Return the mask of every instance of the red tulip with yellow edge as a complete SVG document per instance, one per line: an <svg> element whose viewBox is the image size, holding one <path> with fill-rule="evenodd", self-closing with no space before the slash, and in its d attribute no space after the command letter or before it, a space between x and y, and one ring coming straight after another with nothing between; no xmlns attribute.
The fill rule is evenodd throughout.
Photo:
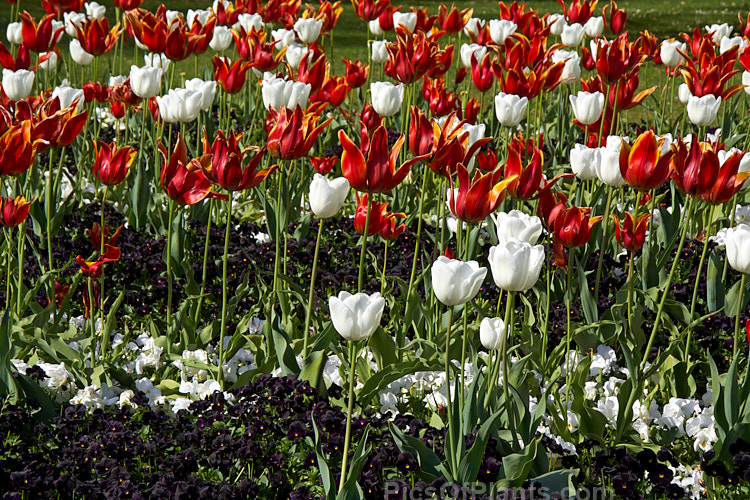
<svg viewBox="0 0 750 500"><path fill-rule="evenodd" d="M5 227L16 227L25 221L28 216L30 210L31 202L27 202L23 196L19 196L14 199L12 198L0 198L0 224Z"/></svg>
<svg viewBox="0 0 750 500"><path fill-rule="evenodd" d="M241 148L239 141L243 134L237 135L232 131L227 138L221 130L217 131L216 137L210 146L205 128L204 127L203 148L203 154L210 156L210 162L200 164L206 177L213 183L229 191L238 191L252 188L260 184L272 173L279 168L277 164L265 169L256 170L266 152L265 148L257 149L250 162L243 167L243 162L245 155L254 148Z"/></svg>
<svg viewBox="0 0 750 500"><path fill-rule="evenodd" d="M115 142L108 144L101 141L94 141L95 155L95 162L92 168L94 175L104 184L108 186L113 186L118 184L124 180L137 155L137 151L129 146L126 146L118 149Z"/></svg>
<svg viewBox="0 0 750 500"><path fill-rule="evenodd" d="M662 140L658 141L653 131L648 131L641 134L635 141L632 146L623 141L620 151L619 161L622 177L631 187L643 191L650 190L663 185L668 180L670 172L670 164L673 154L672 148L663 153Z"/></svg>
<svg viewBox="0 0 750 500"><path fill-rule="evenodd" d="M268 113L272 124L268 133L267 150L273 156L285 160L291 160L306 157L318 136L332 120L332 118L325 121L319 125L320 115L314 112L304 112L298 105L293 112L284 107L277 111L273 109Z"/></svg>
<svg viewBox="0 0 750 500"><path fill-rule="evenodd" d="M615 224L615 234L618 244L627 250L634 251L641 249L645 243L646 233L648 226L648 221L651 216L650 214L645 214L639 215L636 221L630 212L626 212L621 228L619 219L615 214L613 217Z"/></svg>
<svg viewBox="0 0 750 500"><path fill-rule="evenodd" d="M205 155L199 158L188 160L187 148L182 135L178 133L178 140L173 152L170 156L165 146L158 140L158 148L163 160L160 178L162 188L171 199L182 205L193 205L208 197L226 200L228 196L211 190L211 184L204 174L203 169L211 160L210 155Z"/></svg>
<svg viewBox="0 0 750 500"><path fill-rule="evenodd" d="M501 179L503 174L501 168L487 174L476 170L474 177L470 179L468 171L463 164L459 163L456 168L456 175L458 179L458 188L449 190L448 203L449 209L455 217L464 222L481 222L491 213L496 210L504 198L509 184L515 180L517 176ZM453 178L451 177L451 186L453 186Z"/></svg>

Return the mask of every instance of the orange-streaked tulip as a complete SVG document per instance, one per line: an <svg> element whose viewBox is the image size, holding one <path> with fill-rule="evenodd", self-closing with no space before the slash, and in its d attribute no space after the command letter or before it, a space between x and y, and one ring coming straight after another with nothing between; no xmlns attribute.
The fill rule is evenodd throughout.
<svg viewBox="0 0 750 500"><path fill-rule="evenodd" d="M411 166L421 158L413 158L398 166L399 154L405 140L405 136L401 136L391 148L388 144L388 134L384 126L379 126L372 134L369 144L362 144L361 149L357 147L343 130L339 131L339 140L343 148L341 159L342 173L353 188L360 192L373 193L388 192L401 183L408 174Z"/></svg>
<svg viewBox="0 0 750 500"><path fill-rule="evenodd" d="M554 230L556 239L564 246L568 248L575 248L583 246L589 241L593 227L597 223L603 218L600 216L594 217L590 217L591 208L588 207L584 208L573 206L573 207L561 209L554 217Z"/></svg>
<svg viewBox="0 0 750 500"><path fill-rule="evenodd" d="M473 13L473 8L467 8L459 12L454 3L449 10L445 5L441 4L439 7L438 18L437 23L441 30L449 34L457 34L466 26Z"/></svg>
<svg viewBox="0 0 750 500"><path fill-rule="evenodd" d="M339 159L338 156L320 157L316 157L310 156L309 158L316 172L324 175L328 174L332 170L336 163Z"/></svg>
<svg viewBox="0 0 750 500"><path fill-rule="evenodd" d="M318 125L320 115L313 112L304 112L298 105L293 112L284 107L279 110L272 109L269 113L269 118L273 124L268 133L267 149L271 155L284 160L291 160L307 156L317 137L332 120L331 118Z"/></svg>
<svg viewBox="0 0 750 500"><path fill-rule="evenodd" d="M42 18L39 23L27 12L25 11L19 15L22 25L22 35L24 43L31 51L41 54L52 50L59 40L64 30L62 25L55 30L53 26L54 14L50 14Z"/></svg>
<svg viewBox="0 0 750 500"><path fill-rule="evenodd" d="M491 213L495 211L504 198L508 185L515 180L515 176L501 180L502 170L498 169L493 172L483 173L479 171L475 172L474 178L470 179L468 172L464 164L460 163L455 167L458 180L458 188L449 190L448 203L451 213L457 218L465 222L479 222L483 220ZM450 178L452 186L454 181Z"/></svg>
<svg viewBox="0 0 750 500"><path fill-rule="evenodd" d="M81 132L85 126L88 115L88 109L78 114L78 97L73 101L68 108L60 109L60 98L54 97L43 102L38 113L38 117L34 122L32 128L32 140L41 139L37 151L42 152L50 148L54 149L70 145Z"/></svg>
<svg viewBox="0 0 750 500"><path fill-rule="evenodd" d="M471 59L472 80L477 90L483 93L489 90L492 86L495 80L494 75L491 69L491 54L485 54L481 61L477 61L475 54L472 54Z"/></svg>
<svg viewBox="0 0 750 500"><path fill-rule="evenodd" d="M646 233L648 226L648 221L651 216L650 214L643 214L639 215L636 222L632 213L626 212L621 229L619 217L612 215L615 223L615 234L618 244L627 250L634 251L641 249L645 243Z"/></svg>
<svg viewBox="0 0 750 500"><path fill-rule="evenodd" d="M104 239L104 245L116 246L123 226L121 225L116 229L114 233L110 235L111 227L106 225L102 228L99 223L95 222L91 229L87 229L86 233L89 237L90 243L95 251L99 251L102 247L102 236Z"/></svg>
<svg viewBox="0 0 750 500"><path fill-rule="evenodd" d="M406 218L404 213L394 213L387 210L389 203L372 201L372 211L367 231L368 235L378 234L385 239L395 239L406 229L404 224L397 226L398 219ZM354 225L355 231L359 234L364 234L365 225L367 217L369 195L365 193L361 196L356 192L357 206L354 219Z"/></svg>
<svg viewBox="0 0 750 500"><path fill-rule="evenodd" d="M267 34L263 32L256 32L253 28L248 33L242 27L239 33L232 31L235 42L235 46L239 55L242 60L251 62L254 68L262 72L267 72L274 71L282 61L287 49L285 46L282 50L276 52L273 48L277 45L277 41L266 42Z"/></svg>
<svg viewBox="0 0 750 500"><path fill-rule="evenodd" d="M383 11L390 5L390 0L352 0L352 4L356 15L363 21L370 21L378 18Z"/></svg>
<svg viewBox="0 0 750 500"><path fill-rule="evenodd" d="M17 55L14 57L10 51L0 41L0 65L4 69L15 71L21 69L28 70L31 62L28 47L24 44L19 45Z"/></svg>
<svg viewBox="0 0 750 500"><path fill-rule="evenodd" d="M192 205L199 202L208 197L227 200L228 196L211 190L211 184L204 174L202 168L212 160L208 154L199 158L188 160L188 151L182 135L178 133L178 140L173 152L169 155L165 146L158 140L158 146L163 162L160 178L162 188L169 197L181 205Z"/></svg>
<svg viewBox="0 0 750 500"><path fill-rule="evenodd" d="M94 141L95 155L95 162L92 168L94 175L104 184L108 186L113 186L118 184L123 181L129 170L137 155L137 151L129 146L126 146L118 149L116 143L113 142L109 144L99 141Z"/></svg>
<svg viewBox="0 0 750 500"><path fill-rule="evenodd" d="M225 91L230 94L234 94L242 90L245 84L247 73L251 67L251 63L245 62L239 59L231 65L227 57L214 56L213 61L214 73L213 71L214 80L218 82Z"/></svg>
<svg viewBox="0 0 750 500"><path fill-rule="evenodd" d="M70 289L70 285L66 285L64 286L59 282L55 279L54 281L55 297L56 306L59 311L62 307L64 300L68 293ZM50 301L51 300L47 299L48 305L50 305Z"/></svg>
<svg viewBox="0 0 750 500"><path fill-rule="evenodd" d="M346 81L350 88L358 88L362 86L366 83L370 68L366 64L364 65L359 61L353 61L342 59L345 65L345 75Z"/></svg>
<svg viewBox="0 0 750 500"><path fill-rule="evenodd" d="M209 146L208 137L204 126L203 151L204 155L210 155L211 161L205 164L201 163L201 168L208 179L213 183L229 191L236 191L249 189L258 185L262 182L272 173L279 168L277 164L258 172L257 168L266 152L266 148L259 149L247 165L242 166L244 157L252 148L240 148L239 141L243 134L237 135L232 131L227 138L219 129L213 143Z"/></svg>
<svg viewBox="0 0 750 500"><path fill-rule="evenodd" d="M81 27L77 24L73 24L77 34L77 38L82 48L88 53L94 56L98 56L108 52L114 47L122 30L121 31L119 22L110 30L109 23L106 17L101 19L89 18Z"/></svg>
<svg viewBox="0 0 750 500"><path fill-rule="evenodd" d="M27 202L23 196L19 196L14 199L10 198L0 198L0 225L7 227L16 227L26 220L30 210L31 202Z"/></svg>
<svg viewBox="0 0 750 500"><path fill-rule="evenodd" d="M127 11L139 8L143 0L114 0L114 4L116 8L120 9L122 11Z"/></svg>
<svg viewBox="0 0 750 500"><path fill-rule="evenodd" d="M81 272L95 279L101 277L104 263L119 261L121 255L120 248L109 245L104 245L105 251L96 261L91 262L87 261L80 255L75 258L80 267Z"/></svg>
<svg viewBox="0 0 750 500"><path fill-rule="evenodd" d="M620 170L624 180L633 188L644 191L653 189L662 185L668 180L670 172L670 164L673 153L672 149L665 152L662 151L661 141L657 141L653 131L648 131L641 134L635 141L632 146L623 141L619 156Z"/></svg>
<svg viewBox="0 0 750 500"><path fill-rule="evenodd" d="M33 138L32 133L31 120L25 120L20 123L12 126L5 131L0 137L0 177L5 176L14 176L26 172L32 165L38 148L44 141Z"/></svg>
<svg viewBox="0 0 750 500"><path fill-rule="evenodd" d="M618 7L615 1L611 1L611 4L605 5L602 9L602 13L606 29L607 28L615 34L618 35L625 29L626 19L626 12ZM611 6L611 11L607 15L607 11Z"/></svg>

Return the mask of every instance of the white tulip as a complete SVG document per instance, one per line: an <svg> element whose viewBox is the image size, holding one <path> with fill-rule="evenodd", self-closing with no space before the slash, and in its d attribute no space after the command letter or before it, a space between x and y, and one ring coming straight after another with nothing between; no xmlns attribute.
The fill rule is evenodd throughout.
<svg viewBox="0 0 750 500"><path fill-rule="evenodd" d="M385 34L385 32L381 27L380 23L379 18L375 18L377 19L370 20L368 24L369 24L369 29L371 34L375 36L381 36Z"/></svg>
<svg viewBox="0 0 750 500"><path fill-rule="evenodd" d="M293 110L298 106L304 109L307 105L307 103L311 89L311 85L297 81L291 81L280 78L276 78L273 74L266 73L262 81L261 92L265 108L269 110L272 108L277 109L283 106Z"/></svg>
<svg viewBox="0 0 750 500"><path fill-rule="evenodd" d="M144 55L144 62L146 66L161 68L165 72L166 72L171 62L164 54L149 53Z"/></svg>
<svg viewBox="0 0 750 500"><path fill-rule="evenodd" d="M506 327L502 318L495 318L485 317L480 324L480 340L485 349L497 351L502 349L507 333Z"/></svg>
<svg viewBox="0 0 750 500"><path fill-rule="evenodd" d="M545 259L544 245L532 245L526 241L512 238L507 240L501 240L499 244L490 248L488 258L494 282L500 289L508 291L525 291L534 286L538 280L541 269Z"/></svg>
<svg viewBox="0 0 750 500"><path fill-rule="evenodd" d="M161 68L146 66L142 68L132 65L130 72L130 83L132 91L135 95L144 99L155 97L160 93L161 81L163 72Z"/></svg>
<svg viewBox="0 0 750 500"><path fill-rule="evenodd" d="M32 89L35 76L34 72L27 70L21 69L14 71L2 69L2 89L10 100L15 101L23 100L28 97Z"/></svg>
<svg viewBox="0 0 750 500"><path fill-rule="evenodd" d="M500 91L495 98L495 105L496 117L502 126L510 127L514 127L518 125L525 115L528 104L528 98L519 96L514 94L506 94Z"/></svg>
<svg viewBox="0 0 750 500"><path fill-rule="evenodd" d="M385 41L372 41L371 50L372 51L371 58L373 63L381 64L386 62L389 58L387 47Z"/></svg>
<svg viewBox="0 0 750 500"><path fill-rule="evenodd" d="M293 30L279 29L271 31L272 39L277 42L275 46L276 50L281 50L293 43L295 39L295 35Z"/></svg>
<svg viewBox="0 0 750 500"><path fill-rule="evenodd" d="M600 152L599 148L590 148L581 144L575 144L574 148L570 152L570 164L573 172L580 180L590 180L596 178L596 168L600 161Z"/></svg>
<svg viewBox="0 0 750 500"><path fill-rule="evenodd" d="M585 31L584 27L578 23L573 23L575 24L568 25L563 28L561 35L561 40L563 44L569 47L577 47L581 45Z"/></svg>
<svg viewBox="0 0 750 500"><path fill-rule="evenodd" d="M210 109L214 101L216 92L217 84L215 81L204 81L198 78L185 81L185 88L197 92L201 93L201 99L200 110L206 110Z"/></svg>
<svg viewBox="0 0 750 500"><path fill-rule="evenodd" d="M350 185L346 178L340 177L330 180L326 177L316 172L310 186L309 201L311 209L316 216L322 219L333 217L340 210L344 203L348 194Z"/></svg>
<svg viewBox="0 0 750 500"><path fill-rule="evenodd" d="M86 14L79 12L67 12L63 14L65 33L72 38L77 38L77 33L76 26L82 28L86 22L87 18Z"/></svg>
<svg viewBox="0 0 750 500"><path fill-rule="evenodd" d="M200 9L194 10L189 8L185 17L186 24L191 28L197 21L202 26L206 24L212 14L211 11L204 9Z"/></svg>
<svg viewBox="0 0 750 500"><path fill-rule="evenodd" d="M372 104L373 108L380 116L387 117L395 115L401 108L404 95L404 87L401 85L395 85L388 82L372 82L370 85Z"/></svg>
<svg viewBox="0 0 750 500"><path fill-rule="evenodd" d="M570 94L569 99L571 103L575 117L582 125L590 125L598 121L602 114L605 102L604 94L598 92L590 93L585 91L581 91L575 96Z"/></svg>
<svg viewBox="0 0 750 500"><path fill-rule="evenodd" d="M747 42L744 38L740 36L734 37L726 37L721 39L720 46L720 53L723 54L731 49L736 46L740 47L739 51L741 54L747 46Z"/></svg>
<svg viewBox="0 0 750 500"><path fill-rule="evenodd" d="M337 332L345 339L351 341L359 341L369 338L375 331L380 323L385 304L385 300L377 292L370 295L363 293L351 294L341 290L338 297L332 295L329 299L329 307L332 323Z"/></svg>
<svg viewBox="0 0 750 500"><path fill-rule="evenodd" d="M90 64L94 60L94 56L83 49L80 43L76 37L70 41L69 48L70 53L71 57L76 64L82 66L86 66Z"/></svg>
<svg viewBox="0 0 750 500"><path fill-rule="evenodd" d="M564 68L562 74L562 80L566 83L572 83L580 77L581 73L580 57L577 52L558 49L552 54L551 59L552 63L565 62Z"/></svg>
<svg viewBox="0 0 750 500"><path fill-rule="evenodd" d="M466 303L474 298L478 292L487 273L487 269L479 266L476 261L465 262L441 256L432 264L431 273L433 291L440 302L448 306L453 306Z"/></svg>
<svg viewBox="0 0 750 500"><path fill-rule="evenodd" d="M563 14L550 14L547 19L547 23L550 27L550 31L552 35L559 36L562 34L563 30L567 24L567 22Z"/></svg>
<svg viewBox="0 0 750 500"><path fill-rule="evenodd" d="M727 229L725 237L727 257L730 266L735 270L744 274L750 274L750 227L746 224L739 224L737 227Z"/></svg>
<svg viewBox="0 0 750 500"><path fill-rule="evenodd" d="M599 35L601 35L604 30L604 20L602 16L592 17L584 24L584 30L587 37L593 38Z"/></svg>
<svg viewBox="0 0 750 500"><path fill-rule="evenodd" d="M713 24L709 26L705 26L705 31L708 33L712 33L712 39L715 44L719 45L722 39L730 36L734 28L726 23L722 24Z"/></svg>
<svg viewBox="0 0 750 500"><path fill-rule="evenodd" d="M744 90L746 93L750 95L750 72L746 71L743 71L742 76L742 84L745 85Z"/></svg>
<svg viewBox="0 0 750 500"><path fill-rule="evenodd" d="M106 13L106 7L94 1L92 1L84 4L85 11L87 16L97 19L101 19L105 17Z"/></svg>
<svg viewBox="0 0 750 500"><path fill-rule="evenodd" d="M50 71L55 69L57 63L58 57L56 52L50 51L51 52L40 53L39 56L40 61L38 65L38 68L46 71Z"/></svg>
<svg viewBox="0 0 750 500"><path fill-rule="evenodd" d="M619 136L608 136L606 147L599 148L600 161L596 166L596 174L600 181L610 186L617 187L624 186L626 183L622 176L619 163L619 152L622 144Z"/></svg>
<svg viewBox="0 0 750 500"><path fill-rule="evenodd" d="M664 65L671 67L678 65L684 58L677 50L684 52L687 48L685 43L674 40L665 40L661 42L660 51L660 57Z"/></svg>
<svg viewBox="0 0 750 500"><path fill-rule="evenodd" d="M487 47L480 45L472 43L473 44L462 44L460 51L461 60L464 66L464 67L471 68L472 65L471 60L473 54L477 61L481 62L487 52Z"/></svg>
<svg viewBox="0 0 750 500"><path fill-rule="evenodd" d="M223 26L215 26L213 36L209 43L209 47L216 52L220 52L227 49L231 45L233 41L232 31L230 29Z"/></svg>
<svg viewBox="0 0 750 500"><path fill-rule="evenodd" d="M245 30L248 34L252 30L259 32L263 30L264 24L262 16L258 14L253 14L243 13L238 16L237 21L233 27L234 30L240 31L241 28Z"/></svg>
<svg viewBox="0 0 750 500"><path fill-rule="evenodd" d="M408 12L404 13L398 12L393 12L393 21L394 29L399 26L403 26L405 28L410 32L413 32L416 26L417 18L417 14L413 12Z"/></svg>
<svg viewBox="0 0 750 500"><path fill-rule="evenodd" d="M306 46L295 42L288 44L285 56L287 61L292 69L297 70L301 61L303 57L307 56L309 58L312 54Z"/></svg>
<svg viewBox="0 0 750 500"><path fill-rule="evenodd" d="M678 86L678 97L679 101L683 104L687 104L692 94L687 84L683 83Z"/></svg>
<svg viewBox="0 0 750 500"><path fill-rule="evenodd" d="M77 112L81 112L83 110L85 98L84 97L84 93L82 89L78 89L67 86L63 87L61 86L54 89L52 94L52 98L58 97L61 109L69 108L77 98Z"/></svg>
<svg viewBox="0 0 750 500"><path fill-rule="evenodd" d="M541 219L536 216L531 216L519 210L512 210L509 212L500 212L491 215L496 227L496 232L499 240L503 240L516 239L527 242L533 245L536 244L543 231Z"/></svg>
<svg viewBox="0 0 750 500"><path fill-rule="evenodd" d="M713 123L716 119L721 102L721 97L717 97L711 94L708 94L701 97L691 96L688 100L687 109L688 117L693 124L700 127L707 126Z"/></svg>
<svg viewBox="0 0 750 500"><path fill-rule="evenodd" d="M480 31L484 26L486 22L485 20L477 18L470 18L466 25L464 27L463 31L466 36L469 37L478 35Z"/></svg>
<svg viewBox="0 0 750 500"><path fill-rule="evenodd" d="M314 43L319 37L322 29L323 21L319 19L309 18L299 18L294 24L294 30L297 34L299 38L303 43L308 44Z"/></svg>
<svg viewBox="0 0 750 500"><path fill-rule="evenodd" d="M518 27L513 21L507 20L498 20L494 19L489 21L490 36L495 43L499 45L504 45L505 39L515 33Z"/></svg>
<svg viewBox="0 0 750 500"><path fill-rule="evenodd" d="M14 22L8 24L6 31L6 36L9 42L14 45L19 45L23 43L22 30L22 22Z"/></svg>
<svg viewBox="0 0 750 500"><path fill-rule="evenodd" d="M184 89L170 89L167 95L163 96L157 96L156 98L159 109L159 115L165 122L176 123L188 123L194 121L197 117L199 113L202 100L202 96L200 92Z"/></svg>

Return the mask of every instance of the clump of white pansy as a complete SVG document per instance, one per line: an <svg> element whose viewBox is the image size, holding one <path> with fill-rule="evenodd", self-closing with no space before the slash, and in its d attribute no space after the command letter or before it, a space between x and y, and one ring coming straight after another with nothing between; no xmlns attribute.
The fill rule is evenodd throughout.
<svg viewBox="0 0 750 500"><path fill-rule="evenodd" d="M109 107L96 107L95 109L96 117L98 122L102 127L107 129L114 128L121 131L125 130L127 126L125 120L118 120L112 113Z"/></svg>
<svg viewBox="0 0 750 500"><path fill-rule="evenodd" d="M78 390L75 396L68 402L73 405L81 404L86 406L87 410L91 411L95 409L102 409L109 406L118 406L121 400L120 395L123 391L118 387L110 387L104 382L101 387L94 385L90 385Z"/></svg>

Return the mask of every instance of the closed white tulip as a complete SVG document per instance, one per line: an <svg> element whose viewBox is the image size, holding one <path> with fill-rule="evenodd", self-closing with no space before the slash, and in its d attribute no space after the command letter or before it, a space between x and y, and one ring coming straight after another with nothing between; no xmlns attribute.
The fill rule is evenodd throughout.
<svg viewBox="0 0 750 500"><path fill-rule="evenodd" d="M489 262L495 284L502 290L511 291L525 291L536 285L545 257L545 251L542 245L532 245L525 241L512 238L508 240L500 241L498 245L491 247L489 253Z"/></svg>
<svg viewBox="0 0 750 500"><path fill-rule="evenodd" d="M32 89L35 76L34 72L27 70L21 69L14 71L3 69L2 86L3 90L9 99L15 101L23 100L28 97Z"/></svg>
<svg viewBox="0 0 750 500"><path fill-rule="evenodd" d="M720 45L722 39L730 36L734 28L726 23L720 24L713 24L709 26L705 26L706 33L712 33L712 39L715 44Z"/></svg>
<svg viewBox="0 0 750 500"><path fill-rule="evenodd" d="M677 51L679 50L684 52L686 49L686 43L674 40L663 40L660 46L660 57L664 65L673 67L680 63L685 58Z"/></svg>
<svg viewBox="0 0 750 500"><path fill-rule="evenodd" d="M750 274L750 227L746 224L739 224L738 226L728 229L725 236L727 258L730 266L735 270L744 274Z"/></svg>
<svg viewBox="0 0 750 500"><path fill-rule="evenodd" d="M146 66L142 68L132 65L130 72L130 82L133 93L140 98L147 99L155 97L160 93L161 81L163 72L161 68Z"/></svg>
<svg viewBox="0 0 750 500"><path fill-rule="evenodd" d="M385 34L385 32L381 27L380 23L379 18L375 18L377 19L370 20L368 24L369 24L369 29L371 34L375 36L381 36Z"/></svg>
<svg viewBox="0 0 750 500"><path fill-rule="evenodd" d="M329 307L332 323L337 332L345 339L351 341L359 341L369 338L375 331L380 323L385 304L385 300L377 292L370 295L363 293L351 294L342 290L338 296L329 296Z"/></svg>
<svg viewBox="0 0 750 500"><path fill-rule="evenodd" d="M197 118L202 100L202 96L200 92L184 89L170 89L166 96L156 96L160 116L165 122L176 123L188 123L193 121Z"/></svg>
<svg viewBox="0 0 750 500"><path fill-rule="evenodd" d="M63 109L70 107L77 98L77 112L82 112L84 105L84 93L82 89L78 89L67 86L57 87L53 90L52 98L58 97L60 104L60 108Z"/></svg>
<svg viewBox="0 0 750 500"><path fill-rule="evenodd" d="M501 45L505 42L505 39L515 33L518 27L513 21L507 20L498 20L494 19L489 21L490 36L496 44Z"/></svg>
<svg viewBox="0 0 750 500"><path fill-rule="evenodd" d="M144 55L144 65L148 66L161 68L164 72L166 72L171 62L164 54L149 53Z"/></svg>
<svg viewBox="0 0 750 500"><path fill-rule="evenodd" d="M462 63L464 67L471 68L471 58L473 54L478 62L481 62L487 52L487 47L473 43L470 44L464 44L461 46L460 53Z"/></svg>
<svg viewBox="0 0 750 500"><path fill-rule="evenodd" d="M750 72L746 71L743 71L742 76L742 84L745 85L744 90L746 93L750 95Z"/></svg>
<svg viewBox="0 0 750 500"><path fill-rule="evenodd" d="M745 41L743 37L739 36L734 37L726 37L721 39L720 46L720 53L722 54L728 51L734 47L739 45L740 49L739 51L741 54L747 46L747 41Z"/></svg>
<svg viewBox="0 0 750 500"><path fill-rule="evenodd" d="M286 59L292 69L297 70L303 57L308 56L308 58L311 54L306 46L296 42L292 42L287 46L287 50L285 54Z"/></svg>
<svg viewBox="0 0 750 500"><path fill-rule="evenodd" d="M38 68L46 71L50 71L55 69L57 63L58 57L56 52L52 51L39 54L39 59Z"/></svg>
<svg viewBox="0 0 750 500"><path fill-rule="evenodd" d="M94 59L94 56L83 49L80 43L76 37L70 41L69 48L70 53L71 57L76 64L82 66L86 66L92 63Z"/></svg>
<svg viewBox="0 0 750 500"><path fill-rule="evenodd" d="M275 46L276 50L281 50L289 45L294 42L295 38L295 34L293 30L288 30L281 28L272 31L271 35L273 40L277 42Z"/></svg>
<svg viewBox="0 0 750 500"><path fill-rule="evenodd" d="M295 109L297 105L304 109L307 105L311 86L302 82L286 80L282 78L276 78L273 74L265 73L262 83L261 90L264 106L269 111L271 108L278 109L283 106L289 109Z"/></svg>
<svg viewBox="0 0 750 500"><path fill-rule="evenodd" d="M572 83L580 77L581 73L580 57L577 52L558 49L552 54L551 59L552 63L565 62L564 68L562 74L562 79L564 83Z"/></svg>
<svg viewBox="0 0 750 500"><path fill-rule="evenodd" d="M496 214L490 214L496 226L496 232L499 240L503 240L516 239L527 242L533 245L536 244L542 232L543 227L540 218L536 216L531 216L519 210L512 210L509 212L499 212Z"/></svg>
<svg viewBox="0 0 750 500"><path fill-rule="evenodd" d="M701 97L691 96L688 100L687 107L688 117L693 124L700 127L712 124L716 119L721 101L721 97L717 97L712 94L708 94Z"/></svg>
<svg viewBox="0 0 750 500"><path fill-rule="evenodd" d="M14 22L8 24L6 31L6 36L9 42L14 45L19 45L23 43L22 30L22 23L18 22Z"/></svg>
<svg viewBox="0 0 750 500"><path fill-rule="evenodd" d="M569 97L573 110L575 116L579 123L586 125L590 125L598 121L602 114L605 102L604 95L600 92L589 93L585 91L581 91L576 95L570 95Z"/></svg>
<svg viewBox="0 0 750 500"><path fill-rule="evenodd" d="M568 25L564 27L561 33L561 40L563 44L569 47L576 47L580 46L583 39L585 33L585 29L582 25L578 23L573 23L575 24Z"/></svg>
<svg viewBox="0 0 750 500"><path fill-rule="evenodd" d="M514 127L518 125L525 115L527 109L528 101L528 97L520 97L514 94L506 94L500 91L495 98L495 106L496 116L500 124L507 127Z"/></svg>
<svg viewBox="0 0 750 500"><path fill-rule="evenodd" d="M399 26L403 26L405 28L410 32L413 32L416 26L417 18L417 14L413 12L407 12L403 13L399 12L394 12L392 16L393 20L394 29Z"/></svg>
<svg viewBox="0 0 750 500"><path fill-rule="evenodd" d="M404 95L404 89L402 85L395 85L388 82L372 82L370 85L372 104L373 108L380 116L387 117L395 115L401 108Z"/></svg>
<svg viewBox="0 0 750 500"><path fill-rule="evenodd" d="M573 172L580 180L590 180L596 178L596 168L600 161L600 152L599 148L590 148L581 144L575 144L574 148L570 152L570 164Z"/></svg>
<svg viewBox="0 0 750 500"><path fill-rule="evenodd" d="M678 97L679 101L683 104L687 104L692 94L687 84L683 83L678 86Z"/></svg>
<svg viewBox="0 0 750 500"><path fill-rule="evenodd" d="M216 92L217 83L214 81L204 81L198 78L185 81L185 88L201 93L201 99L200 110L206 110L210 109L214 101Z"/></svg>
<svg viewBox="0 0 750 500"><path fill-rule="evenodd" d="M87 15L92 18L101 19L105 17L106 13L106 7L94 1L83 4Z"/></svg>
<svg viewBox="0 0 750 500"><path fill-rule="evenodd" d="M596 175L599 179L603 183L613 187L625 186L626 182L622 176L619 163L619 152L622 144L619 136L608 136L606 147L599 148L599 162L596 166Z"/></svg>
<svg viewBox="0 0 750 500"><path fill-rule="evenodd" d="M471 37L471 34L478 35L480 31L484 26L486 22L485 20L478 18L470 18L464 27L463 32L467 37Z"/></svg>
<svg viewBox="0 0 750 500"><path fill-rule="evenodd" d="M311 18L299 18L294 24L294 29L301 41L306 44L310 44L314 42L319 38L323 22L323 20Z"/></svg>
<svg viewBox="0 0 750 500"><path fill-rule="evenodd" d="M219 52L225 50L230 46L233 41L232 31L228 28L223 26L215 26L213 36L209 43L209 47L213 50Z"/></svg>
<svg viewBox="0 0 750 500"><path fill-rule="evenodd" d="M453 306L466 303L474 298L478 292L487 273L487 269L479 266L476 261L465 262L441 256L432 264L431 273L433 291L440 302L448 306Z"/></svg>
<svg viewBox="0 0 750 500"><path fill-rule="evenodd" d="M550 27L550 33L556 36L560 36L567 25L567 22L563 14L550 14L547 19L548 26Z"/></svg>
<svg viewBox="0 0 750 500"><path fill-rule="evenodd" d="M371 58L373 63L381 64L386 62L389 58L389 57L385 41L376 40L372 42L371 50L372 50Z"/></svg>
<svg viewBox="0 0 750 500"><path fill-rule="evenodd" d="M480 324L480 340L482 344L486 349L496 351L502 349L507 333L506 327L502 318L495 318L485 317Z"/></svg>
<svg viewBox="0 0 750 500"><path fill-rule="evenodd" d="M338 213L346 199L350 186L348 181L345 177L340 177L330 180L326 177L316 172L310 185L309 202L312 210L316 216L322 219L331 217Z"/></svg>
<svg viewBox="0 0 750 500"><path fill-rule="evenodd" d="M79 12L67 12L62 14L63 16L65 33L72 38L76 38L77 36L76 26L82 28L86 21L87 17L85 13Z"/></svg>
<svg viewBox="0 0 750 500"><path fill-rule="evenodd" d="M246 13L238 15L237 22L232 27L238 31L242 28L248 33L252 30L259 32L263 30L264 26L263 17L259 14L251 14Z"/></svg>
<svg viewBox="0 0 750 500"><path fill-rule="evenodd" d="M584 25L584 30L587 37L593 38L601 34L604 30L604 21L602 15L597 17L591 17Z"/></svg>

